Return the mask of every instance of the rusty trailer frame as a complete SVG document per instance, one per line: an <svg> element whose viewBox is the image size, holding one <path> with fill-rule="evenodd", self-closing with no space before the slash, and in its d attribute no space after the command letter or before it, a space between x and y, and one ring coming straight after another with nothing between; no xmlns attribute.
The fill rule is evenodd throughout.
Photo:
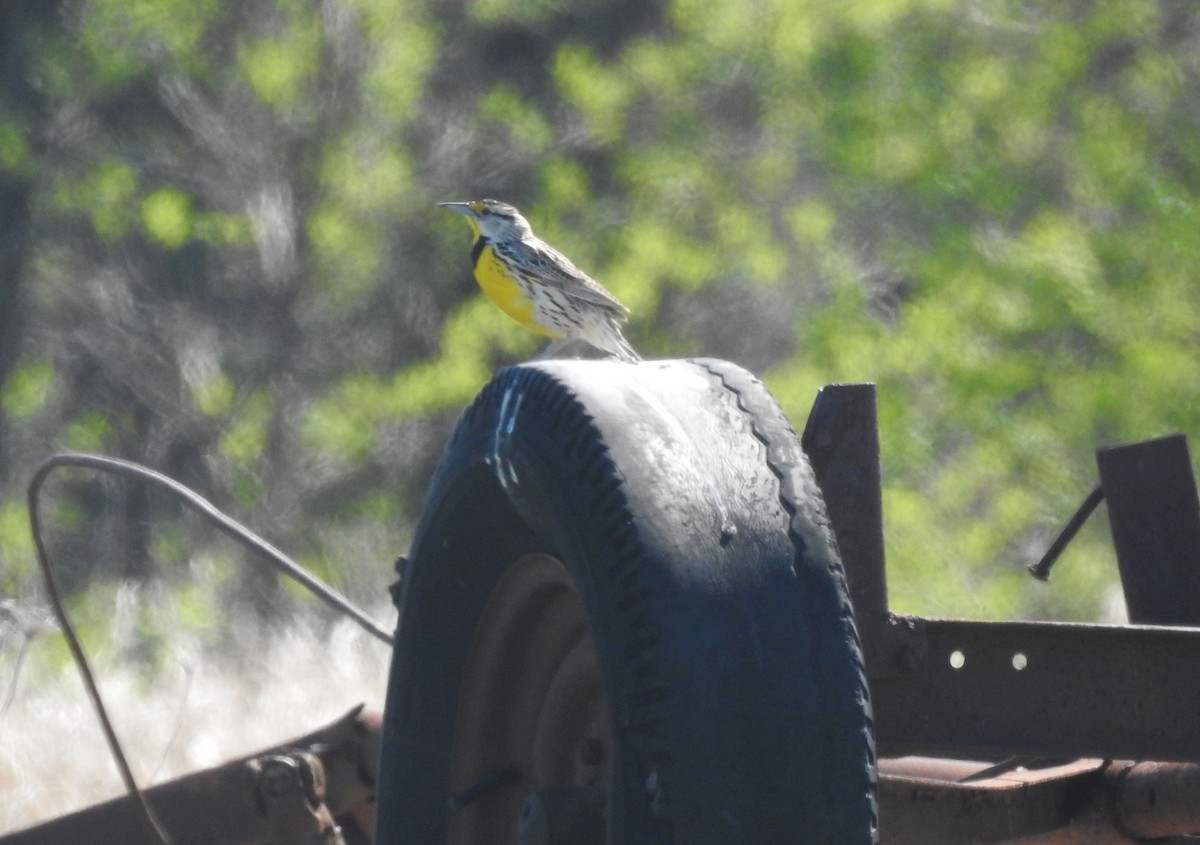
<svg viewBox="0 0 1200 845"><path fill-rule="evenodd" d="M1200 507L1185 438L1181 435L1098 451L1100 490L1088 500L1105 499L1131 624L1117 626L1031 622L986 622L924 618L893 613L888 607L875 387L861 384L828 386L819 393L801 440L820 482L843 558L863 646L872 695L879 764L880 841L886 845L963 845L988 842L1015 845L1112 845L1141 842L1193 842L1200 825ZM177 843L370 843L381 714L355 710L329 726L266 751L148 789L146 797ZM131 799L120 798L0 838L0 845L39 845L79 841L158 843Z"/></svg>
<svg viewBox="0 0 1200 845"><path fill-rule="evenodd" d="M1185 437L1179 435L1097 451L1101 491L1105 499L1131 625L961 621L899 615L888 609L875 385L831 385L820 392L801 438L822 488L847 573L871 688L881 777L880 806L881 841L889 845L983 843L1123 843L1182 836L1200 831L1200 558L1200 506Z"/></svg>

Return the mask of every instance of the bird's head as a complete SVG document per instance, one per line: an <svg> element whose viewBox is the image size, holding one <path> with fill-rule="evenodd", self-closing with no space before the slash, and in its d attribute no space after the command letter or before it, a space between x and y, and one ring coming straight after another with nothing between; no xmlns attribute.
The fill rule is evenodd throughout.
<svg viewBox="0 0 1200 845"><path fill-rule="evenodd" d="M481 236L492 241L500 241L518 239L531 234L532 230L529 224L516 208L506 203L493 199L484 199L464 202L448 202L438 203L439 206L465 215L477 237Z"/></svg>

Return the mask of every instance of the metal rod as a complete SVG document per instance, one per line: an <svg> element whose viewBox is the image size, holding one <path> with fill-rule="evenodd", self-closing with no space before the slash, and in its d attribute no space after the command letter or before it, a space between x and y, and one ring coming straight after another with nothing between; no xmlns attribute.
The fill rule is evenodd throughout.
<svg viewBox="0 0 1200 845"><path fill-rule="evenodd" d="M1103 488L1097 485L1089 494L1076 512L1068 522L1040 560L1036 564L1028 565L1027 569L1034 578L1041 581L1048 581L1050 571L1064 550L1104 498Z"/></svg>
<svg viewBox="0 0 1200 845"><path fill-rule="evenodd" d="M42 572L50 602L99 719L103 733L126 789L140 811L150 833L165 845L170 845L170 839L149 805L133 774L107 711L76 632L63 603L57 577L49 561L49 555L45 547L41 530L38 492L46 475L59 464L53 460L60 456L54 456L39 466L30 482L28 490L28 509L38 562Z"/></svg>
<svg viewBox="0 0 1200 845"><path fill-rule="evenodd" d="M30 484L29 496L31 520L36 512L37 491L46 476L56 467L67 466L95 469L154 483L181 498L186 505L206 518L225 534L259 551L282 573L297 581L329 606L352 619L369 634L390 647L394 644L393 637L379 626L363 611L335 590L322 582L273 545L223 512L193 490L163 474L135 463L101 456L78 453L60 453L48 458L39 465ZM35 521L34 527L35 535L41 530Z"/></svg>
<svg viewBox="0 0 1200 845"><path fill-rule="evenodd" d="M299 582L327 604L352 618L370 634L389 646L393 646L393 638L346 598L310 574L281 551L218 509L206 499L173 479L143 466L122 460L87 454L63 453L46 458L36 469L27 489L28 510L37 559L43 575L51 605L92 702L111 752L127 791L140 809L152 835L168 845L170 840L148 803L134 776L124 753L77 635L61 597L61 591L43 539L40 511L40 490L47 476L58 467L73 467L95 469L151 482L177 495L192 509L205 517L224 533L254 548L266 556L277 569Z"/></svg>

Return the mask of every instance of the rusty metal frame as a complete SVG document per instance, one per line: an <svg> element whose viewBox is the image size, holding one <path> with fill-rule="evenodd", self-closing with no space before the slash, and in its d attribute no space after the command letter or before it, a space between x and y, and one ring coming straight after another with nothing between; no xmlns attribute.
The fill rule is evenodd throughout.
<svg viewBox="0 0 1200 845"><path fill-rule="evenodd" d="M1159 843L1194 841L1177 837L1200 829L1200 625L1200 503L1183 435L1097 451L1097 460L1131 624L1126 626L933 619L895 614L888 607L875 387L871 384L826 386L819 394L801 439L821 485L845 565L871 686L880 763L881 840L886 845L960 845L997 842L1012 845L1125 845L1153 839ZM331 725L278 747L145 790L145 797L176 842L367 844L371 837L380 716L355 710ZM130 798L120 798L0 838L0 845L33 845L79 841L154 842Z"/></svg>
<svg viewBox="0 0 1200 845"><path fill-rule="evenodd" d="M885 814L885 845L930 845L934 843L1008 843L1012 845L1114 845L1154 840L1161 845L1172 842L1197 819L1200 809L1200 768L1192 764L1130 762L1093 759L1041 762L1029 760L1027 766L991 766L987 763L908 757L881 761L880 802Z"/></svg>
<svg viewBox="0 0 1200 845"><path fill-rule="evenodd" d="M232 845L324 843L328 845L366 845L374 835L374 794L382 715L359 706L328 726L273 748L143 790L144 796L168 834L172 845ZM56 845L91 842L130 845L160 845L160 840L148 829L135 802L127 795L24 829L0 836L0 845Z"/></svg>
<svg viewBox="0 0 1200 845"><path fill-rule="evenodd" d="M1128 763L1119 782L1096 771L1070 770L1021 785L927 777L918 786L896 774L894 759L881 764L881 816L884 842L1133 842L1137 836L1168 836L1200 829L1200 710L1200 629L1181 626L1200 625L1200 509L1186 441L1182 435L1098 451L1097 460L1130 618L1139 624L1120 626L1027 622L991 623L898 615L888 609L875 389L873 384L827 386L819 393L802 438L825 497L845 566L868 669L879 754L892 759L911 754L991 760L1022 754L1034 758L1179 761L1172 764ZM1115 804L1135 766L1147 767L1164 784L1188 784L1167 827L1148 834L1130 829Z"/></svg>

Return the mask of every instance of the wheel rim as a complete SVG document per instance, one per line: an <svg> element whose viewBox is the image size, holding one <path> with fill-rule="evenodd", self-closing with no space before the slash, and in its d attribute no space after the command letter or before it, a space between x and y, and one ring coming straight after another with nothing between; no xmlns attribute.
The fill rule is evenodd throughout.
<svg viewBox="0 0 1200 845"><path fill-rule="evenodd" d="M460 692L450 769L452 804L448 841L457 845L517 842L518 819L531 794L584 789L603 806L608 787L611 746L603 688L584 608L568 571L557 558L536 553L516 560L491 592L473 637Z"/></svg>

